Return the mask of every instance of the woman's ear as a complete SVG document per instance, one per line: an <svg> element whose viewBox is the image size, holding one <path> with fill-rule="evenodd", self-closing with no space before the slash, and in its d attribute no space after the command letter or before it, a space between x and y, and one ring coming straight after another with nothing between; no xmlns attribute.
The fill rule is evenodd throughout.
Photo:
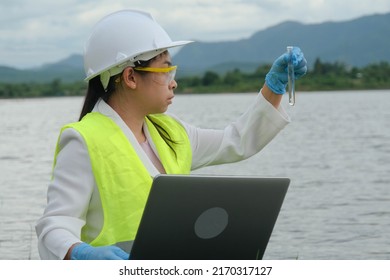
<svg viewBox="0 0 390 280"><path fill-rule="evenodd" d="M135 89L137 85L137 80L136 78L134 69L132 67L128 67L123 71L122 76L123 81L126 86L132 89Z"/></svg>

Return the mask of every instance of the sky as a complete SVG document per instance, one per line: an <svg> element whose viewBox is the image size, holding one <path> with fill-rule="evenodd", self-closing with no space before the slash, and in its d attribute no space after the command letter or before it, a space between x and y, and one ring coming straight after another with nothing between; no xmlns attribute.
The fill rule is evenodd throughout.
<svg viewBox="0 0 390 280"><path fill-rule="evenodd" d="M249 37L256 32L289 20L295 21L305 24L315 24L330 21L344 21L358 18L366 15L390 13L390 0L384 0L273 0L135 0L11 0L0 0L0 65L24 69L38 67L47 63L56 62L73 54L82 54L85 42L94 24L102 17L112 12L122 9L136 9L150 12L156 20L167 32L173 40L192 40L206 42L238 40Z"/></svg>

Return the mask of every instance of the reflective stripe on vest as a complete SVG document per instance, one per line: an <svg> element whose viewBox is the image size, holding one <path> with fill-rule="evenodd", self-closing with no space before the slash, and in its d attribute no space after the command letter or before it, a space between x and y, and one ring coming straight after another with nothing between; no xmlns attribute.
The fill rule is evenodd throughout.
<svg viewBox="0 0 390 280"><path fill-rule="evenodd" d="M94 176L100 195L103 210L104 220L102 229L98 236L89 243L95 246L111 245L120 242L134 240L152 183L152 178L122 130L109 118L97 112L93 112L86 115L81 121L63 126L62 131L67 128L74 128L80 133L86 143ZM150 115L145 120L151 137L156 147L158 155L167 174L188 174L191 168L192 156L190 143L185 129L175 119L163 114ZM162 133L169 135L173 142L168 145L160 135L155 125L161 128ZM88 232L88 224L82 228L82 240L88 242L85 232ZM56 156L59 151L57 146Z"/></svg>

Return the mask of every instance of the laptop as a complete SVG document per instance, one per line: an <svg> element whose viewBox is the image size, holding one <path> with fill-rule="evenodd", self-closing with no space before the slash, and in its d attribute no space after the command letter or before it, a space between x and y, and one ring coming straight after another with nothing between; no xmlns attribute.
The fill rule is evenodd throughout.
<svg viewBox="0 0 390 280"><path fill-rule="evenodd" d="M265 178L255 177L200 175L158 175L154 179L135 240L130 253L130 259L135 260L240 260L262 259L285 197L290 182L289 178Z"/></svg>

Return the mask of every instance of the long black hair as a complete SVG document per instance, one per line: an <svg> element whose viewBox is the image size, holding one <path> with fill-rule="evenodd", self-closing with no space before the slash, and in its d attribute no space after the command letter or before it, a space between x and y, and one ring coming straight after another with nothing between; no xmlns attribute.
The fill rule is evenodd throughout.
<svg viewBox="0 0 390 280"><path fill-rule="evenodd" d="M79 121L87 114L91 112L99 99L100 98L101 98L106 101L108 100L109 92L109 90L105 91L102 84L100 80L100 75L89 80L88 85L87 91L82 109L80 114Z"/></svg>

